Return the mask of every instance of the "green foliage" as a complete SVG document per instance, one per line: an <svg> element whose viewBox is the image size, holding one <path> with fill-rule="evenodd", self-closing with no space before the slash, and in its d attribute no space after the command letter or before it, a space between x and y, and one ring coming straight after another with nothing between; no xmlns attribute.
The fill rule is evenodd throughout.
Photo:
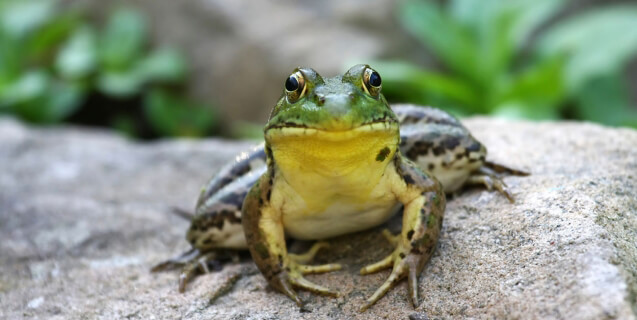
<svg viewBox="0 0 637 320"><path fill-rule="evenodd" d="M637 5L618 5L592 9L580 14L568 16L546 27L547 22L563 9L568 0L449 0L442 6L433 1L408 0L401 3L398 11L399 19L407 30L432 52L442 66L441 70L430 70L408 63L393 61L381 61L374 64L383 76L385 93L392 99L440 106L459 114L487 113L534 119L553 119L569 114L580 119L592 120L612 125L634 125L637 121L637 109L631 108L627 86L620 73L628 61L637 51Z"/></svg>
<svg viewBox="0 0 637 320"><path fill-rule="evenodd" d="M210 107L200 103L195 103L180 95L176 90L185 79L187 72L186 62L182 55L173 48L148 49L147 20L135 10L121 7L109 14L105 27L101 29L85 20L79 11L62 11L55 0L8 0L0 2L0 113L11 113L31 122L48 123L61 121L78 112L80 108L92 108L84 103L91 95L102 95L113 101L122 101L140 96L144 104L139 106L137 113L142 113L145 122L160 135L177 135L200 136L210 132L215 125L215 116ZM125 110L121 115L113 108L115 114L109 123L129 134L136 135L135 123L131 115L135 110Z"/></svg>

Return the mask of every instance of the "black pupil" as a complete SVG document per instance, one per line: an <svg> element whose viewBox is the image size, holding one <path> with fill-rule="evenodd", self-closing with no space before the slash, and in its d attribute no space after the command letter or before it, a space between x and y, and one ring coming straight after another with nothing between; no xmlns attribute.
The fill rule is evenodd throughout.
<svg viewBox="0 0 637 320"><path fill-rule="evenodd" d="M298 89L299 85L298 81L295 76L290 76L285 82L285 87L287 91L294 91Z"/></svg>
<svg viewBox="0 0 637 320"><path fill-rule="evenodd" d="M372 86L377 87L381 85L381 78L379 74L375 71L373 71L370 76L369 78L369 82Z"/></svg>

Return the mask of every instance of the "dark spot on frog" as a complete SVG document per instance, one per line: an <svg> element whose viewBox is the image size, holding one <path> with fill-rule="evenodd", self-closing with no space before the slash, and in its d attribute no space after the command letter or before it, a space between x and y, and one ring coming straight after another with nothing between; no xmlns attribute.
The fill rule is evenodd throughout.
<svg viewBox="0 0 637 320"><path fill-rule="evenodd" d="M460 153L458 154L456 154L456 159L458 160L462 159L464 155Z"/></svg>
<svg viewBox="0 0 637 320"><path fill-rule="evenodd" d="M384 148L380 150L376 157L376 161L383 162L391 152L389 148L388 147L384 147Z"/></svg>
<svg viewBox="0 0 637 320"><path fill-rule="evenodd" d="M433 143L429 141L417 141L406 153L407 157L411 159L415 159L419 156L427 154L429 150L433 147Z"/></svg>
<svg viewBox="0 0 637 320"><path fill-rule="evenodd" d="M213 210L197 217L195 219L191 225L191 230L198 231L196 230L204 231L210 228L222 229L226 221L232 224L241 224L241 218L237 217L237 213L235 211L226 209L216 209L212 208Z"/></svg>
<svg viewBox="0 0 637 320"><path fill-rule="evenodd" d="M399 255L400 258L403 259L405 258L405 255L402 251Z"/></svg>
<svg viewBox="0 0 637 320"><path fill-rule="evenodd" d="M411 184L415 184L415 181L412 176L408 174L404 174L403 177L404 181L408 184L413 185Z"/></svg>
<svg viewBox="0 0 637 320"><path fill-rule="evenodd" d="M431 163L429 163L428 166L428 170L431 171L435 168L435 164Z"/></svg>
<svg viewBox="0 0 637 320"><path fill-rule="evenodd" d="M459 139L457 137L451 136L441 142L442 146L448 150L452 150L457 147L460 143Z"/></svg>
<svg viewBox="0 0 637 320"><path fill-rule="evenodd" d="M407 234L407 239L411 241L412 238L414 234L414 230L410 230Z"/></svg>
<svg viewBox="0 0 637 320"><path fill-rule="evenodd" d="M441 145L436 145L432 150L434 155L436 156L441 155L444 153L445 153L446 149L445 146Z"/></svg>
<svg viewBox="0 0 637 320"><path fill-rule="evenodd" d="M481 145L479 142L475 141L470 145L471 146L466 147L466 151L465 151L467 154L473 152L478 152L480 151L482 146Z"/></svg>

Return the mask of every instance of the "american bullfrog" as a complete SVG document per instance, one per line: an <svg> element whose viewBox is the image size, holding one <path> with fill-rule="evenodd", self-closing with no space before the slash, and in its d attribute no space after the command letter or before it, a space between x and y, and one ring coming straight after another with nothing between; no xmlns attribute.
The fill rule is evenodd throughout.
<svg viewBox="0 0 637 320"><path fill-rule="evenodd" d="M383 230L386 239L394 246L394 250L382 260L362 268L359 273L367 274L390 268L392 273L360 309L366 310L405 277L408 282L408 296L414 306L418 306L418 277L434 251L441 229L446 202L445 193L451 193L468 184L479 184L498 191L512 202L513 197L499 175L504 174L526 174L485 160L487 149L454 117L438 109L405 105L390 107L381 92L382 82L379 73L366 64L353 66L342 76L323 78L312 68L297 68L285 81L283 95L275 106L264 129L265 143L238 156L235 161L224 168L202 189L187 237L193 248L181 256L156 266L155 271L183 265L178 289L183 292L188 281L195 274L208 269L224 250L249 250L256 265L271 286L301 305L295 288L332 296L338 293L304 278L304 274L329 272L341 269L340 264L308 265L319 249L328 246L324 239L368 229L382 224L403 208L402 230L397 236ZM291 254L286 247L286 239L319 240L306 254Z"/></svg>

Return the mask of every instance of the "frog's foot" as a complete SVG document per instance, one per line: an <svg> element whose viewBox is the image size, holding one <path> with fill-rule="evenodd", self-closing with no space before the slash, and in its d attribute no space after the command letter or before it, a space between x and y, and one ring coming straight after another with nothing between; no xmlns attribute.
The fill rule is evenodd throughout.
<svg viewBox="0 0 637 320"><path fill-rule="evenodd" d="M308 265L303 264L311 260L321 248L329 247L329 244L325 242L317 242L305 254L288 254L287 265L284 270L270 280L270 284L284 293L290 298L295 301L297 305L302 306L302 302L293 288L294 287L319 294L337 297L339 293L322 286L313 283L303 277L303 275L308 274L323 273L340 270L342 268L340 264Z"/></svg>
<svg viewBox="0 0 637 320"><path fill-rule="evenodd" d="M430 257L434 250L429 250L424 253L412 253L404 246L400 244L400 234L396 235L392 235L388 230L383 230L384 237L391 243L396 245L396 249L389 255L377 262L363 267L360 271L361 276L377 272L392 267L392 272L385 282L381 285L359 310L361 312L366 310L375 303L400 282L403 278L408 277L408 293L415 309L418 305L418 287L417 283L419 270L421 270L423 265Z"/></svg>
<svg viewBox="0 0 637 320"><path fill-rule="evenodd" d="M467 183L477 185L483 185L490 191L494 189L507 198L511 203L515 202L512 194L509 190L507 185L502 181L502 175L527 176L531 173L529 173L521 170L510 168L506 166L492 162L486 161L482 167L475 173L469 177Z"/></svg>
<svg viewBox="0 0 637 320"><path fill-rule="evenodd" d="M485 186L487 190L491 191L494 189L507 198L511 203L515 202L512 194L500 176L506 174L510 175L525 176L529 174L526 172L510 168L491 162L486 162L485 165L478 169L478 171L468 177L466 184L481 185Z"/></svg>
<svg viewBox="0 0 637 320"><path fill-rule="evenodd" d="M476 174L469 177L466 184L480 185L484 185L489 192L495 189L501 194L505 196L511 203L515 203L514 198L507 186L499 177L493 175L481 174Z"/></svg>
<svg viewBox="0 0 637 320"><path fill-rule="evenodd" d="M224 251L210 251L202 253L198 250L194 248L178 256L155 265L151 270L151 272L159 272L181 268L181 272L179 278L179 292L183 293L188 282L195 276L202 273L208 273L212 271L216 271L221 270L222 266L221 261L230 259L237 262L239 258L237 251L233 253Z"/></svg>

